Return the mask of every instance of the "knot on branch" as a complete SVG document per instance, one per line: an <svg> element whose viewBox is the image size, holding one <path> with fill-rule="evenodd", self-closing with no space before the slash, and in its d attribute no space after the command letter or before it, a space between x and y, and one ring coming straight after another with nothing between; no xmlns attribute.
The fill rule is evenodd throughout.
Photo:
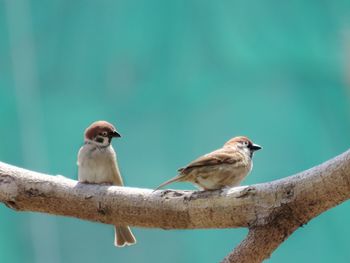
<svg viewBox="0 0 350 263"><path fill-rule="evenodd" d="M12 209L17 210L18 210L18 207L15 202L18 195L18 186L17 186L15 178L11 175L5 174L0 173L0 200L3 199L6 206Z"/></svg>
<svg viewBox="0 0 350 263"><path fill-rule="evenodd" d="M47 197L46 194L45 194L41 191L37 190L39 189L32 188L28 188L30 189L26 189L24 192L26 196L27 195L29 197Z"/></svg>
<svg viewBox="0 0 350 263"><path fill-rule="evenodd" d="M186 193L178 191L174 190L163 190L160 195L161 198L167 199L179 197L181 197Z"/></svg>
<svg viewBox="0 0 350 263"><path fill-rule="evenodd" d="M104 216L110 214L110 208L107 206L102 204L102 202L98 202L97 212L102 215Z"/></svg>

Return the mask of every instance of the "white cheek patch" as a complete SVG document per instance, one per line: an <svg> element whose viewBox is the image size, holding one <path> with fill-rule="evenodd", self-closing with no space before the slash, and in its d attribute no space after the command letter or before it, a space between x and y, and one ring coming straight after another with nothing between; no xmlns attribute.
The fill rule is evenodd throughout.
<svg viewBox="0 0 350 263"><path fill-rule="evenodd" d="M251 152L249 148L247 147L243 147L243 151L249 155L250 155Z"/></svg>
<svg viewBox="0 0 350 263"><path fill-rule="evenodd" d="M110 143L110 141L108 137L104 137L103 145L106 146L108 146Z"/></svg>

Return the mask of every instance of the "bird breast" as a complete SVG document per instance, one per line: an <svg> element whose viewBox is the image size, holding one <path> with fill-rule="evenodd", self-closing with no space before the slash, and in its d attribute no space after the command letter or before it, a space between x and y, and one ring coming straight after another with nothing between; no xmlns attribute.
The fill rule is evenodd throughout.
<svg viewBox="0 0 350 263"><path fill-rule="evenodd" d="M116 174L115 174L118 169L116 166L116 155L113 148L111 146L103 148L99 148L93 145L89 144L85 144L80 150L78 156L78 175L79 181L83 182L92 183L108 183L113 184Z"/></svg>

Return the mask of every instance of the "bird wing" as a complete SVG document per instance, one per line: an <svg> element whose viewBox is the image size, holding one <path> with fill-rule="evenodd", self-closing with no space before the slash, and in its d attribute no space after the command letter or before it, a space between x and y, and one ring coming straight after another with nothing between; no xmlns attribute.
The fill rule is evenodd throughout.
<svg viewBox="0 0 350 263"><path fill-rule="evenodd" d="M176 182L185 181L188 175L193 168L208 166L212 166L222 164L233 164L237 163L239 165L243 158L242 154L236 151L229 149L224 149L222 148L212 152L200 157L193 161L185 167L179 169L179 175L163 183L157 187L154 191L155 191L162 187L171 183Z"/></svg>
<svg viewBox="0 0 350 263"><path fill-rule="evenodd" d="M110 165L112 170L113 176L113 183L118 186L122 186L124 185L120 170L119 168L117 159L115 154L114 154L110 156Z"/></svg>
<svg viewBox="0 0 350 263"><path fill-rule="evenodd" d="M232 164L240 162L242 159L242 154L236 151L231 150L227 149L220 149L215 151L214 151L198 158L193 161L190 163L185 167L181 168L178 170L181 174L186 173L195 168L206 166L210 166L222 164Z"/></svg>

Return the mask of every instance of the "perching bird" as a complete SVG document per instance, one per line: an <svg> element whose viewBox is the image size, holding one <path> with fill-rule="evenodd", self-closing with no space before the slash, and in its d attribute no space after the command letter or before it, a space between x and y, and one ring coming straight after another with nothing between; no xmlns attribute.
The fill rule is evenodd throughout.
<svg viewBox="0 0 350 263"><path fill-rule="evenodd" d="M78 176L79 182L85 183L104 184L108 184L122 186L123 183L117 162L116 154L111 144L112 137L121 137L113 125L105 121L98 121L91 124L85 131L85 143L80 149L78 155ZM132 245L136 243L136 239L128 226L115 226L115 246L122 247L126 245Z"/></svg>
<svg viewBox="0 0 350 263"><path fill-rule="evenodd" d="M223 147L198 158L183 168L179 168L179 175L171 179L158 186L155 190L174 182L181 182L185 181L193 183L199 188L205 190L212 190L236 186L247 176L252 169L253 165L252 161L253 153L263 147L260 146L254 143L246 137L242 136L238 136L231 139L223 145Z"/></svg>

